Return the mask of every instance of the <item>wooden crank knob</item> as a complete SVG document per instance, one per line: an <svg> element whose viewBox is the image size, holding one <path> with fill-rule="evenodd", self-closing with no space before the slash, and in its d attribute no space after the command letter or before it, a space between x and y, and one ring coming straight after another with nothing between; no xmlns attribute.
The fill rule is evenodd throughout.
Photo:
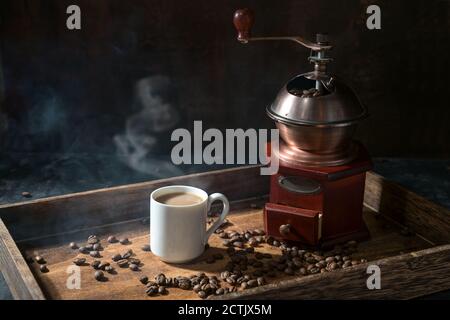
<svg viewBox="0 0 450 320"><path fill-rule="evenodd" d="M290 232L291 231L290 228L291 228L290 224L284 224L279 227L279 231L282 236L287 236Z"/></svg>
<svg viewBox="0 0 450 320"><path fill-rule="evenodd" d="M237 40L243 43L247 43L250 37L250 30L254 22L254 15L252 10L247 8L243 8L245 9L240 9L236 11L235 10L233 21L235 27L238 32Z"/></svg>

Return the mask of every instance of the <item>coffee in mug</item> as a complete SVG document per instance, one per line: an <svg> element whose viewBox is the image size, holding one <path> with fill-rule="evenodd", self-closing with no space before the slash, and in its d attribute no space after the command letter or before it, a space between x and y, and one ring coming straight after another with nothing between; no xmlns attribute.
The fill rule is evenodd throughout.
<svg viewBox="0 0 450 320"><path fill-rule="evenodd" d="M204 251L209 238L214 231L222 224L229 211L229 203L227 199L223 194L217 193L209 195L201 189L189 186L169 186L160 188L152 192L150 196L150 244L153 253L159 257L162 261L170 263L183 263L191 261L201 255ZM223 201L223 210L218 220L207 230L207 215L212 203L218 200Z"/></svg>

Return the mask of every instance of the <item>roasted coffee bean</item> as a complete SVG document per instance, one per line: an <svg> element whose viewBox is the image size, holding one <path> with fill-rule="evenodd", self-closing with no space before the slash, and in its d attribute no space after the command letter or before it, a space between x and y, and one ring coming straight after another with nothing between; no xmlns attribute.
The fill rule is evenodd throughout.
<svg viewBox="0 0 450 320"><path fill-rule="evenodd" d="M264 277L258 277L257 280L258 285L261 286L266 284L266 281Z"/></svg>
<svg viewBox="0 0 450 320"><path fill-rule="evenodd" d="M265 235L265 231L261 229L255 229L254 231L253 229L253 234L255 234L259 236L263 236Z"/></svg>
<svg viewBox="0 0 450 320"><path fill-rule="evenodd" d="M87 242L89 243L87 244L93 244L91 245L98 243L99 241L99 240L96 235L90 235L88 238Z"/></svg>
<svg viewBox="0 0 450 320"><path fill-rule="evenodd" d="M221 273L220 276L221 279L224 280L230 276L230 272L229 271L225 271Z"/></svg>
<svg viewBox="0 0 450 320"><path fill-rule="evenodd" d="M117 265L122 268L124 268L128 267L128 260L124 259L119 260L117 261Z"/></svg>
<svg viewBox="0 0 450 320"><path fill-rule="evenodd" d="M196 293L199 293L197 292L201 291L201 287L203 287L199 284L197 284L193 287L193 291Z"/></svg>
<svg viewBox="0 0 450 320"><path fill-rule="evenodd" d="M242 248L244 247L244 243L241 241L234 241L233 244L234 247Z"/></svg>
<svg viewBox="0 0 450 320"><path fill-rule="evenodd" d="M49 271L48 267L44 264L42 264L41 266L40 264L40 268L39 266L41 272L44 273L50 272Z"/></svg>
<svg viewBox="0 0 450 320"><path fill-rule="evenodd" d="M73 249L78 249L78 245L74 242L71 242L69 245L70 248Z"/></svg>
<svg viewBox="0 0 450 320"><path fill-rule="evenodd" d="M116 262L122 259L122 256L120 254L117 254L113 255L111 259L115 262Z"/></svg>
<svg viewBox="0 0 450 320"><path fill-rule="evenodd" d="M248 243L251 247L255 247L258 246L259 242L254 238L251 238L248 242Z"/></svg>
<svg viewBox="0 0 450 320"><path fill-rule="evenodd" d="M98 251L102 248L101 247L100 243L97 243L93 245L92 248L94 251Z"/></svg>
<svg viewBox="0 0 450 320"><path fill-rule="evenodd" d="M93 250L93 245L91 244L87 244L85 247L85 248L88 253Z"/></svg>
<svg viewBox="0 0 450 320"><path fill-rule="evenodd" d="M347 262L345 261L350 261L351 259L351 257L349 256L343 256L342 259L342 261Z"/></svg>
<svg viewBox="0 0 450 320"><path fill-rule="evenodd" d="M218 288L215 292L216 295L223 295L225 293L225 289L223 288Z"/></svg>
<svg viewBox="0 0 450 320"><path fill-rule="evenodd" d="M122 259L126 259L130 258L133 254L133 251L130 249L122 255Z"/></svg>
<svg viewBox="0 0 450 320"><path fill-rule="evenodd" d="M155 295L158 293L158 286L151 286L146 289L146 294L150 296L154 296Z"/></svg>
<svg viewBox="0 0 450 320"><path fill-rule="evenodd" d="M168 294L168 292L165 286L160 286L158 289L158 293L163 295Z"/></svg>
<svg viewBox="0 0 450 320"><path fill-rule="evenodd" d="M29 192L25 192L27 191L21 193L22 197L29 198L33 197L31 196L33 195Z"/></svg>
<svg viewBox="0 0 450 320"><path fill-rule="evenodd" d="M105 268L111 265L110 264L109 262L101 262L98 266L98 268L106 271Z"/></svg>
<svg viewBox="0 0 450 320"><path fill-rule="evenodd" d="M219 234L219 237L223 239L227 239L228 238L228 234L225 232L223 232Z"/></svg>
<svg viewBox="0 0 450 320"><path fill-rule="evenodd" d="M348 261L345 261L342 267L345 268L352 266L352 265L351 261L347 260Z"/></svg>
<svg viewBox="0 0 450 320"><path fill-rule="evenodd" d="M315 274L320 272L320 269L316 267L314 267L309 270L309 271L311 274Z"/></svg>
<svg viewBox="0 0 450 320"><path fill-rule="evenodd" d="M206 292L204 291L200 291L199 290L198 295L201 299L205 299L207 296Z"/></svg>
<svg viewBox="0 0 450 320"><path fill-rule="evenodd" d="M142 250L148 252L152 251L151 250L151 248L149 244L146 244L142 246L141 249Z"/></svg>
<svg viewBox="0 0 450 320"><path fill-rule="evenodd" d="M214 232L216 234L220 234L224 232L224 230L220 228L216 229Z"/></svg>
<svg viewBox="0 0 450 320"><path fill-rule="evenodd" d="M104 267L104 271L109 272L110 273L114 271L114 268L112 266L108 265Z"/></svg>
<svg viewBox="0 0 450 320"><path fill-rule="evenodd" d="M232 241L228 239L226 239L222 242L223 246L229 247L233 245Z"/></svg>
<svg viewBox="0 0 450 320"><path fill-rule="evenodd" d="M207 262L205 263L211 264L215 262L215 258L212 256L208 257L207 257L205 261Z"/></svg>
<svg viewBox="0 0 450 320"><path fill-rule="evenodd" d="M84 265L86 261L86 259L84 258L75 258L77 259L73 260L73 263L78 266Z"/></svg>
<svg viewBox="0 0 450 320"><path fill-rule="evenodd" d="M247 283L248 287L252 288L257 286L258 284L257 280L253 279L251 281L250 279Z"/></svg>
<svg viewBox="0 0 450 320"><path fill-rule="evenodd" d="M183 281L178 281L178 287L181 289L185 290L189 290L191 289L191 285L189 280L181 280Z"/></svg>
<svg viewBox="0 0 450 320"><path fill-rule="evenodd" d="M93 250L94 251L90 251L89 254L91 257L98 257L100 256L99 251Z"/></svg>
<svg viewBox="0 0 450 320"><path fill-rule="evenodd" d="M134 258L130 258L128 259L129 263L138 265L138 267L141 263L140 259Z"/></svg>
<svg viewBox="0 0 450 320"><path fill-rule="evenodd" d="M94 260L91 264L91 266L95 269L99 269L99 267L101 263L101 261L99 260Z"/></svg>
<svg viewBox="0 0 450 320"><path fill-rule="evenodd" d="M278 247L282 244L278 241L276 240L275 239L272 243L273 246Z"/></svg>
<svg viewBox="0 0 450 320"><path fill-rule="evenodd" d="M165 274L162 273L158 274L155 278L155 282L159 285L165 285L166 283L166 278Z"/></svg>
<svg viewBox="0 0 450 320"><path fill-rule="evenodd" d="M139 269L138 265L137 265L133 263L131 263L130 265L129 263L129 268L133 271L138 271Z"/></svg>
<svg viewBox="0 0 450 320"><path fill-rule="evenodd" d="M129 244L129 239L127 238L121 238L119 241L120 244L124 245Z"/></svg>
<svg viewBox="0 0 450 320"><path fill-rule="evenodd" d="M107 238L107 242L110 243L116 243L118 241L116 237L114 236L110 236Z"/></svg>
<svg viewBox="0 0 450 320"><path fill-rule="evenodd" d="M303 267L299 269L299 274L302 275L306 275L307 273L307 269Z"/></svg>
<svg viewBox="0 0 450 320"><path fill-rule="evenodd" d="M329 264L327 268L330 270L334 270L338 269L339 266L338 265L336 262L333 262Z"/></svg>
<svg viewBox="0 0 450 320"><path fill-rule="evenodd" d="M224 258L223 254L219 253L215 253L217 254L213 254L213 257L217 260L222 260Z"/></svg>
<svg viewBox="0 0 450 320"><path fill-rule="evenodd" d="M326 263L328 264L334 262L335 262L335 258L331 256L329 258L328 256L325 260Z"/></svg>
<svg viewBox="0 0 450 320"><path fill-rule="evenodd" d="M97 270L94 274L94 278L98 281L100 281L104 279L104 274L103 272L98 270L98 272Z"/></svg>
<svg viewBox="0 0 450 320"><path fill-rule="evenodd" d="M37 263L40 264L45 264L46 262L44 258L42 256L38 255L36 256L34 257L36 258L34 258Z"/></svg>
<svg viewBox="0 0 450 320"><path fill-rule="evenodd" d="M363 259L360 260L361 263L366 263L367 261L367 260L363 258Z"/></svg>

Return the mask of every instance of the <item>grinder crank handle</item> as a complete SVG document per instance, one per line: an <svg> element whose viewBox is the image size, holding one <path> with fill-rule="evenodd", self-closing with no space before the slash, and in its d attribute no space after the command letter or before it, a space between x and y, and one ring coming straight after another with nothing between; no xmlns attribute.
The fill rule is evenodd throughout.
<svg viewBox="0 0 450 320"><path fill-rule="evenodd" d="M299 36L263 37L250 37L251 33L250 30L254 22L254 15L252 9L245 8L235 11L233 21L235 27L238 32L237 40L242 43L248 43L249 41L276 40L288 40L296 42L314 51L320 51L329 50L333 47L326 44L315 43L305 39Z"/></svg>

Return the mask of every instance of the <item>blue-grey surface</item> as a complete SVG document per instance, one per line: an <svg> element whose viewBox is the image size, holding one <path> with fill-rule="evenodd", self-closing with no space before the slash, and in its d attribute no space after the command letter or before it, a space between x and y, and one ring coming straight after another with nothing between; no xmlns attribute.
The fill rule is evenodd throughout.
<svg viewBox="0 0 450 320"><path fill-rule="evenodd" d="M31 192L34 199L39 198L112 186L132 183L170 176L177 172L178 168L174 168L162 159L154 159L145 172L131 169L116 157L104 155L67 155L59 157L54 155L37 155L27 156L19 155L10 155L0 161L0 174L2 178L0 184L0 203L11 203L23 200L21 192L26 191ZM450 208L450 160L386 159L375 159L375 171L388 178L445 207ZM0 300L12 298L1 275L0 276ZM437 295L433 295L432 298L450 298L450 293L442 293ZM183 173L193 172L193 168L182 168ZM212 169L211 167L194 168L200 171Z"/></svg>

